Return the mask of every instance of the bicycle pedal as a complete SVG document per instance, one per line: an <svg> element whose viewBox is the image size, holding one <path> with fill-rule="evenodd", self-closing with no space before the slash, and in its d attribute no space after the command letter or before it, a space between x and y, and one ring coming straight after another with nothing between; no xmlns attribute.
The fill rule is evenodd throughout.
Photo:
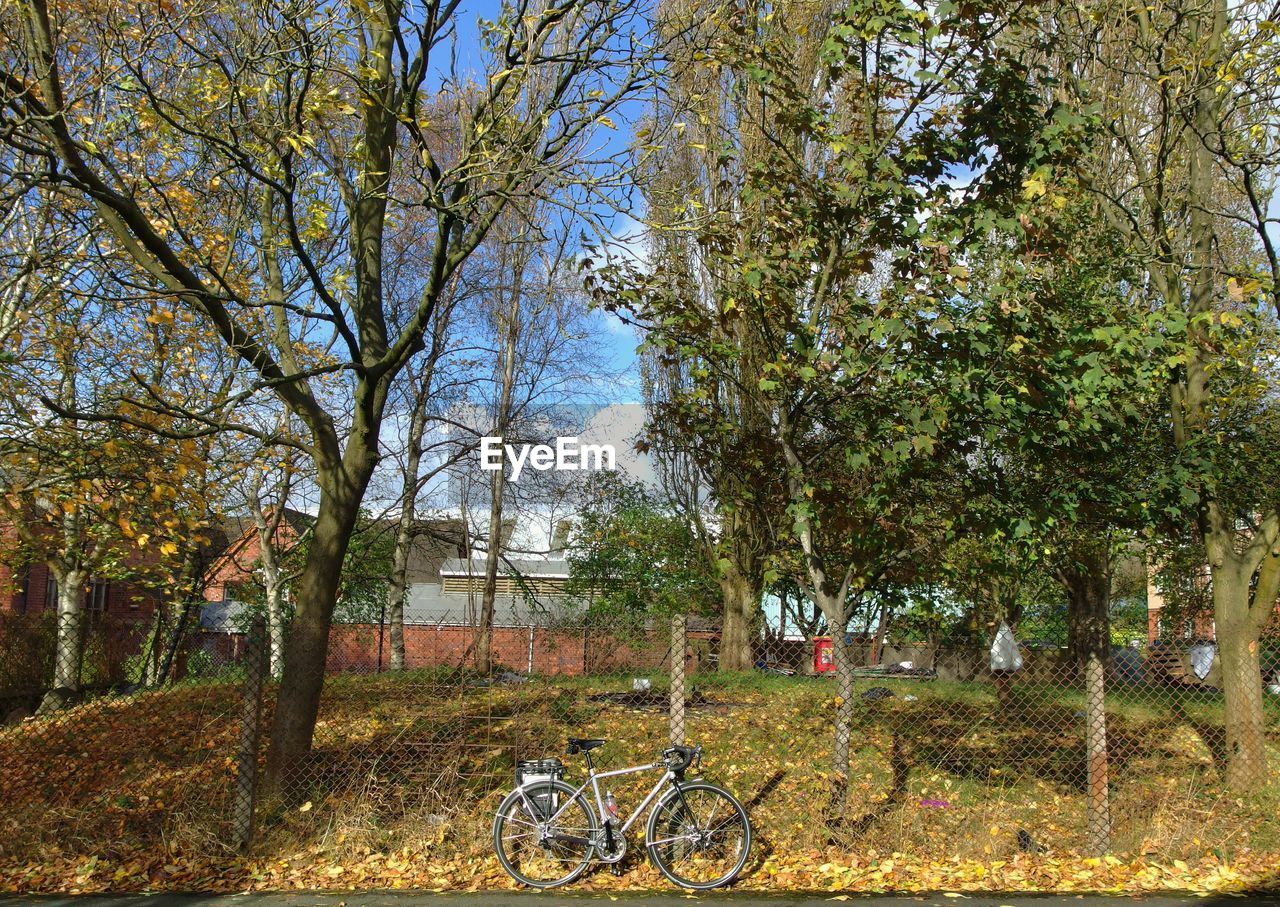
<svg viewBox="0 0 1280 907"><path fill-rule="evenodd" d="M615 863L610 865L610 870L613 876L620 877L624 874L620 864Z"/></svg>

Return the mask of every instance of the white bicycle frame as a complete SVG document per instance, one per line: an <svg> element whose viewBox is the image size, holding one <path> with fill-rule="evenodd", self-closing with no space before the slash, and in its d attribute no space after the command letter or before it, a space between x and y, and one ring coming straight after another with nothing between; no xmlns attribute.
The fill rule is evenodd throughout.
<svg viewBox="0 0 1280 907"><path fill-rule="evenodd" d="M602 827L610 817L606 813L599 780L649 771L659 768L666 768L662 776L638 806L618 829L619 834L624 834L653 801L668 783L675 778L675 773L663 762L659 761L652 764L602 772L589 769L588 779L542 824L549 824L556 821L572 802L576 800L590 785L593 789L596 801L598 818ZM535 817L539 814L525 790L537 791L538 785L546 782L533 782L518 788L531 817Z"/></svg>

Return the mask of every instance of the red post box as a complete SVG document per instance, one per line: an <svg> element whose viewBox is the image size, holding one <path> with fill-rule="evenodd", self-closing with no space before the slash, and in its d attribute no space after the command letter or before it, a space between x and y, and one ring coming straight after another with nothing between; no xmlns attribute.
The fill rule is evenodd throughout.
<svg viewBox="0 0 1280 907"><path fill-rule="evenodd" d="M830 673L835 671L833 643L831 637L817 637L814 644L814 674Z"/></svg>

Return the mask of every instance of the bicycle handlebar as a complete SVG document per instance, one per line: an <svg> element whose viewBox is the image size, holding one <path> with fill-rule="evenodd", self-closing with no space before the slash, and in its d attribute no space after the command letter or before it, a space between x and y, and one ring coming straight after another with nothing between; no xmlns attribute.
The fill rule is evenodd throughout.
<svg viewBox="0 0 1280 907"><path fill-rule="evenodd" d="M671 771L679 773L687 770L696 763L700 763L703 750L702 745L692 746L673 746L666 749L662 752L663 761Z"/></svg>

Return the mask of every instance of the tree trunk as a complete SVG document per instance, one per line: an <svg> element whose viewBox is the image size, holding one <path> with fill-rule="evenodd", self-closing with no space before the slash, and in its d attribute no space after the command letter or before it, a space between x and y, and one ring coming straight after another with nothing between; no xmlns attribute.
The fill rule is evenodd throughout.
<svg viewBox="0 0 1280 907"><path fill-rule="evenodd" d="M818 549L813 520L802 510L795 523L796 536L802 553L805 570L813 599L826 617L832 641L837 683L835 734L832 757L832 774L830 816L833 825L842 822L846 810L849 781L849 745L852 723L853 663L846 636L850 615L848 598L856 566L851 563L845 570L842 580L836 583L829 574L825 559ZM788 488L793 502L805 502L808 496L802 479L803 465L794 448L787 440L789 429L785 406L778 413L783 441L782 446L788 469Z"/></svg>
<svg viewBox="0 0 1280 907"><path fill-rule="evenodd" d="M183 602L177 614L172 631L168 635L163 654L158 663L155 674L150 685L158 686L170 679L173 666L184 637L191 613L200 607L199 603L188 600Z"/></svg>
<svg viewBox="0 0 1280 907"><path fill-rule="evenodd" d="M1250 545L1265 542L1265 553L1236 552L1237 531L1234 516L1219 504L1210 485L1202 489L1198 516L1212 577L1216 633L1223 674L1228 788L1243 793L1266 776L1265 732L1258 638L1264 623L1272 617L1277 588L1276 517L1273 510ZM1211 200L1219 187L1215 150L1222 141L1221 129L1223 96L1218 93L1219 76L1214 73L1223 55L1230 19L1226 0L1215 0L1195 22L1200 62L1188 135L1188 208L1191 276L1187 283L1188 349L1184 380L1173 387L1172 410L1175 443L1181 450L1212 430L1209 417L1209 377L1212 365L1205 352L1215 346L1205 327L1205 316L1213 317L1224 277L1219 264L1219 239ZM1168 282L1181 293L1183 283L1177 279ZM1182 298L1174 297L1165 302L1180 303Z"/></svg>
<svg viewBox="0 0 1280 907"><path fill-rule="evenodd" d="M270 678L279 679L283 672L285 637L284 593L283 584L275 547L287 496L287 492L281 496L276 510L268 521L255 499L253 506L257 532L266 610L266 643L268 647L268 668Z"/></svg>
<svg viewBox="0 0 1280 907"><path fill-rule="evenodd" d="M154 657L150 663L144 685L148 687L160 686L169 680L176 652L181 643L192 613L197 613L204 602L203 592L205 585L205 564L197 545L188 545L184 558L177 600L171 610L159 609L164 619L157 623L156 636L154 643Z"/></svg>
<svg viewBox="0 0 1280 907"><path fill-rule="evenodd" d="M1076 676L1083 676L1086 699L1085 724L1088 832L1089 848L1096 854L1104 853L1110 848L1109 777L1108 748L1105 705L1105 675L1110 656L1109 598L1111 581L1109 552L1105 541L1090 541L1073 546L1071 560L1058 574L1068 596L1068 650Z"/></svg>
<svg viewBox="0 0 1280 907"><path fill-rule="evenodd" d="M479 619L475 638L476 668L482 674L489 674L493 670L492 641L496 599L497 571L502 541L502 497L504 485L504 473L500 470L495 473L491 488L491 500L484 580Z"/></svg>
<svg viewBox="0 0 1280 907"><path fill-rule="evenodd" d="M423 436L425 429L428 397L432 370L428 368L422 386L418 387L410 424L403 479L403 487L393 555L393 565L388 594L388 614L390 630L390 669L399 672L406 668L404 629L404 610L408 590L407 571L411 547L415 539L414 524L419 475L423 450Z"/></svg>
<svg viewBox="0 0 1280 907"><path fill-rule="evenodd" d="M406 521L402 510L401 520L398 526L393 557L393 568L388 591L388 615L390 650L389 668L393 671L403 671L406 667L404 624L404 611L407 595L407 567L410 545L414 542L411 530L411 519Z"/></svg>
<svg viewBox="0 0 1280 907"><path fill-rule="evenodd" d="M753 666L752 632L759 605L759 595L749 578L734 565L722 571L720 582L723 598L723 616L718 666L720 670L733 671L750 670Z"/></svg>
<svg viewBox="0 0 1280 907"><path fill-rule="evenodd" d="M279 679L282 675L283 671L285 644L285 624L283 594L278 575L274 581L268 581L266 595L267 623L267 636L269 648L268 666L269 676L274 679Z"/></svg>
<svg viewBox="0 0 1280 907"><path fill-rule="evenodd" d="M1105 665L1095 652L1088 656L1085 667L1086 721L1088 843L1092 853L1100 855L1110 849L1111 823L1109 809L1109 773L1105 702Z"/></svg>
<svg viewBox="0 0 1280 907"><path fill-rule="evenodd" d="M50 576L58 582L56 644L54 670L50 689L44 697L38 710L42 713L59 709L66 706L75 692L80 688L84 646L84 628L83 589L85 574L81 569L50 571Z"/></svg>
<svg viewBox="0 0 1280 907"><path fill-rule="evenodd" d="M1266 776L1265 736L1266 732L1258 633L1251 624L1248 582L1242 579L1237 571L1228 567L1213 570L1213 590L1216 635L1219 649L1225 705L1226 758L1225 777L1228 788L1240 792L1255 789Z"/></svg>
<svg viewBox="0 0 1280 907"><path fill-rule="evenodd" d="M160 604L156 609L153 615L152 627L144 644L142 655L142 667L136 680L139 685L145 687L151 687L156 686L161 660L162 639L167 639L169 635L164 605Z"/></svg>
<svg viewBox="0 0 1280 907"><path fill-rule="evenodd" d="M340 584L343 563L359 511L359 505L373 469L375 457L361 452L349 457L354 461L320 475L322 492L310 550L297 586L297 604L285 650L285 662L273 722L267 768L267 783L289 795L306 779L302 771L311 746L325 673L330 625Z"/></svg>
<svg viewBox="0 0 1280 907"><path fill-rule="evenodd" d="M1072 551L1073 562L1061 570L1059 578L1068 597L1068 653L1072 663L1082 675L1090 657L1096 656L1105 668L1110 660L1109 598L1111 577L1109 555L1103 543L1086 543L1074 547Z"/></svg>
<svg viewBox="0 0 1280 907"><path fill-rule="evenodd" d="M880 604L877 627L869 653L868 666L875 666L879 664L882 657L884 642L891 616L891 608L887 602Z"/></svg>
<svg viewBox="0 0 1280 907"><path fill-rule="evenodd" d="M283 672L286 625L284 609L285 589L278 556L279 530L283 522L293 483L291 467L286 467L277 488L272 491L273 503L266 509L262 503L263 474L257 476L247 496L258 542L260 569L263 587L266 613L266 640L270 677L279 679ZM281 430L287 428L287 417L282 417Z"/></svg>
<svg viewBox="0 0 1280 907"><path fill-rule="evenodd" d="M837 823L843 819L846 810L849 785L850 759L850 746L853 718L854 659L844 625L835 626L831 636L837 687L835 729L831 768L832 772L830 808L832 819Z"/></svg>
<svg viewBox="0 0 1280 907"><path fill-rule="evenodd" d="M494 619L498 559L503 542L502 523L503 496L505 488L505 464L494 472L490 490L491 494L484 585L482 596L480 618L475 640L477 670L484 675L492 672L492 634ZM499 322L504 332L500 382L495 423L495 434L504 442L510 423L518 350L520 310L522 299L523 258L516 255L517 265L507 308Z"/></svg>
<svg viewBox="0 0 1280 907"><path fill-rule="evenodd" d="M275 546L278 542L278 529L281 523L286 495L281 495L277 510L268 519L255 501L253 505L259 545L259 557L265 597L268 656L268 668L272 678L279 679L283 672L286 627L284 608L284 587Z"/></svg>

